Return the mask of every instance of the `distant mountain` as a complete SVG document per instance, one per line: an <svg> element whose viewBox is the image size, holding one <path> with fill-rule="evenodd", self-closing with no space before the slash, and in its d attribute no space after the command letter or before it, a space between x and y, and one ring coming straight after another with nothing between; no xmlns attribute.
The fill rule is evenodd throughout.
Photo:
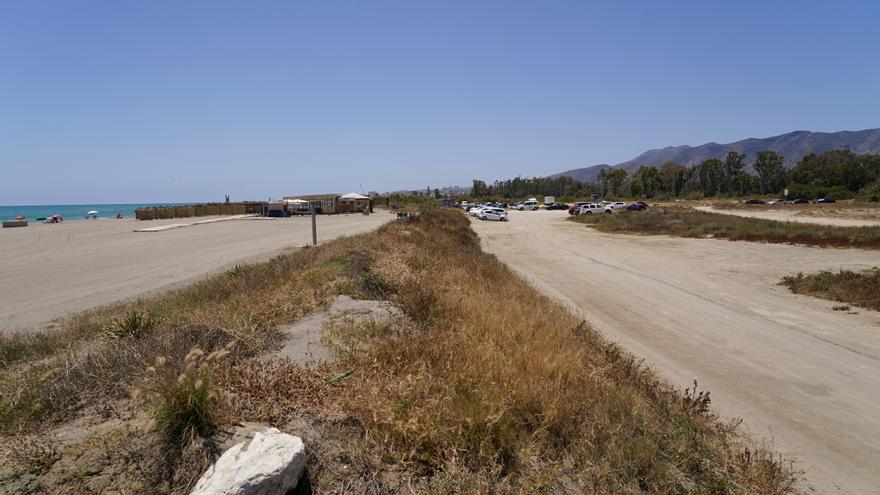
<svg viewBox="0 0 880 495"><path fill-rule="evenodd" d="M594 182L602 170L612 169L612 166L607 164L602 164L584 168L570 170L553 175L550 177L568 176L580 182Z"/></svg>
<svg viewBox="0 0 880 495"><path fill-rule="evenodd" d="M784 156L785 167L791 168L804 156L810 153L820 153L833 149L847 149L860 154L868 153L880 154L880 128L857 131L845 131L830 133L821 132L799 131L761 139L751 138L727 144L709 143L694 147L685 145L646 151L634 159L614 165L614 168L622 168L629 173L635 172L641 166L659 166L671 160L689 168L711 158L724 158L730 150L747 154L746 162L750 164L755 161L757 152L771 149ZM601 170L611 168L607 165L598 165L554 174L552 177L566 175L581 181L595 180Z"/></svg>

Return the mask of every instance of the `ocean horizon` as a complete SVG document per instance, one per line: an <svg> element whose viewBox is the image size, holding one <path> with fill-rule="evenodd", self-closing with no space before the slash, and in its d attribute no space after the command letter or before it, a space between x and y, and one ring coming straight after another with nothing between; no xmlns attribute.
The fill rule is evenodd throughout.
<svg viewBox="0 0 880 495"><path fill-rule="evenodd" d="M18 216L24 216L27 221L34 222L39 218L49 217L56 214L61 215L64 221L86 220L86 213L93 210L98 212L97 218L115 218L119 213L128 218L133 218L136 209L146 207L191 205L193 202L178 202L176 203L144 203L122 204L90 204L56 205L0 205L0 221L14 220Z"/></svg>

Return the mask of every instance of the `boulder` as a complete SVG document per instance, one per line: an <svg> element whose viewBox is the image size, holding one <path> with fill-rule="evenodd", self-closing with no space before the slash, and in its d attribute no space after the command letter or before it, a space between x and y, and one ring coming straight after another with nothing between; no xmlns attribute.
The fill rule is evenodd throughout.
<svg viewBox="0 0 880 495"><path fill-rule="evenodd" d="M220 458L202 475L191 493L193 495L266 495L283 494L296 486L302 475L306 459L306 450L301 438L281 432L274 428L267 428L262 431L254 433L253 439L236 444L223 453Z"/></svg>

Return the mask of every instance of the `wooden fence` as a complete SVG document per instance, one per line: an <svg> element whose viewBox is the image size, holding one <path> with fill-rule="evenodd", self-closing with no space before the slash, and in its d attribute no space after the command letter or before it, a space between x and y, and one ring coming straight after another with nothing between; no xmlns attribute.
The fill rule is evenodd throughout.
<svg viewBox="0 0 880 495"><path fill-rule="evenodd" d="M266 207L266 203L232 203L228 204L203 204L197 205L175 206L152 207L140 208L135 211L135 218L139 220L146 220L180 218L193 217L225 215L241 215L254 213L263 214Z"/></svg>

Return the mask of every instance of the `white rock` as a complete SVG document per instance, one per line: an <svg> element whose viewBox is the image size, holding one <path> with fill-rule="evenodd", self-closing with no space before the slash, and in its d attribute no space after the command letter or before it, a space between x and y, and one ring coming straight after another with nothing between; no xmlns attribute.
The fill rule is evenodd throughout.
<svg viewBox="0 0 880 495"><path fill-rule="evenodd" d="M228 449L200 478L191 494L196 495L267 495L282 494L296 486L302 474L306 459L306 451L302 440L298 437L283 433L274 428L268 428L264 431L255 433L253 439L248 442L241 442Z"/></svg>

